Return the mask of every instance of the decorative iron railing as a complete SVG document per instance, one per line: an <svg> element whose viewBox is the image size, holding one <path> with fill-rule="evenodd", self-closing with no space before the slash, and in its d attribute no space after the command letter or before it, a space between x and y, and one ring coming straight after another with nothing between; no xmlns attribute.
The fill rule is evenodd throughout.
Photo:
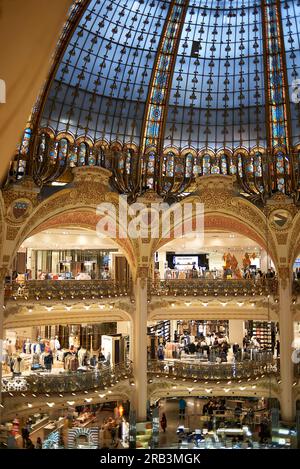
<svg viewBox="0 0 300 469"><path fill-rule="evenodd" d="M11 284L6 286L6 299L11 298L14 300L18 300L22 299L27 300L77 300L111 298L115 297L130 296L131 292L131 284L129 283L124 284L110 280L30 280L23 284Z"/></svg>
<svg viewBox="0 0 300 469"><path fill-rule="evenodd" d="M222 363L218 364L214 363L195 363L195 364L180 362L175 362L166 360L158 361L152 361L148 363L148 373L152 375L165 376L169 376L175 378L180 378L190 380L204 381L209 380L221 381L228 380L253 379L267 375L278 373L277 362L273 360L269 354L265 354L260 360L255 361L251 360L237 363Z"/></svg>
<svg viewBox="0 0 300 469"><path fill-rule="evenodd" d="M276 279L263 279L256 281L249 279L242 279L238 280L232 279L228 280L220 279L206 279L199 278L195 279L184 279L158 280L151 283L150 292L150 296L226 296L268 296L268 295L276 297L278 289L278 284Z"/></svg>
<svg viewBox="0 0 300 469"><path fill-rule="evenodd" d="M127 380L133 376L133 372L132 363L127 364L120 364L113 367L105 367L91 371L73 372L66 372L58 374L45 373L34 373L27 375L12 378L8 377L2 378L2 393L9 393L13 395L17 393L25 393L27 392L39 394L57 394L83 392L89 390L104 390L121 381Z"/></svg>
<svg viewBox="0 0 300 469"><path fill-rule="evenodd" d="M125 283L120 283L110 280L31 280L21 284L14 283L6 285L5 295L6 299L21 300L47 300L51 301L56 300L79 300L121 297L132 297L133 291L131 282ZM277 300L278 285L276 279L265 279L257 281L251 280L241 280L205 279L199 278L197 279L190 279L154 280L156 281L149 280L149 285L148 294L149 298L160 296L202 296L206 297L217 296L225 297L242 296L248 297L261 296L272 296Z"/></svg>

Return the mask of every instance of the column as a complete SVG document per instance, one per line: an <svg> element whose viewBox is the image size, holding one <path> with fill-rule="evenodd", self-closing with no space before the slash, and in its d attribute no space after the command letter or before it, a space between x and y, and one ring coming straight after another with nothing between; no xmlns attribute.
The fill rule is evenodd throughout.
<svg viewBox="0 0 300 469"><path fill-rule="evenodd" d="M166 260L166 252L159 252L158 255L159 265L160 279L164 279L165 268Z"/></svg>
<svg viewBox="0 0 300 469"><path fill-rule="evenodd" d="M170 320L170 341L173 342L174 340L174 334L176 330L177 332L177 320Z"/></svg>
<svg viewBox="0 0 300 469"><path fill-rule="evenodd" d="M4 281L6 273L6 268L0 268L0 402L2 405L2 362L3 352L4 330L4 307L3 309L4 303ZM2 407L0 407L0 423L2 420Z"/></svg>
<svg viewBox="0 0 300 469"><path fill-rule="evenodd" d="M239 344L241 348L243 347L244 329L244 321L242 320L229 320L229 340L231 344L235 344L235 343Z"/></svg>
<svg viewBox="0 0 300 469"><path fill-rule="evenodd" d="M268 271L267 270L271 267L271 260L266 251L264 250L261 251L260 267L263 273Z"/></svg>
<svg viewBox="0 0 300 469"><path fill-rule="evenodd" d="M291 307L291 273L289 267L279 267L279 318L280 340L280 368L281 378L280 391L281 419L287 423L291 423L295 421L295 412L296 406L293 397L294 366L292 359L292 346L294 334L293 325L293 317Z"/></svg>
<svg viewBox="0 0 300 469"><path fill-rule="evenodd" d="M135 289L135 293L136 307L133 324L133 348L134 360L135 392L135 400L134 405L138 422L144 422L147 418L147 278L148 268L143 274L143 276L139 275L136 280Z"/></svg>

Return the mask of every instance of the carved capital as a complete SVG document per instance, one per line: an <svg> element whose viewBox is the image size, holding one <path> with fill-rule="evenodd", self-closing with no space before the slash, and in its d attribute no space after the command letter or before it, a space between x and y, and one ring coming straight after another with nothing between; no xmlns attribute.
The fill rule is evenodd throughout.
<svg viewBox="0 0 300 469"><path fill-rule="evenodd" d="M217 175L201 176L196 178L195 183L196 188L196 192L203 194L207 191L215 191L228 192L237 195L236 190L234 186L234 176L221 175L215 174Z"/></svg>
<svg viewBox="0 0 300 469"><path fill-rule="evenodd" d="M97 190L103 192L109 192L110 190L109 184L109 180L112 175L111 171L101 167L96 166L92 167L86 166L80 167L74 167L72 171L74 175L74 179L73 184L77 190L81 188L85 190L87 189L88 185L93 185L91 186L97 187Z"/></svg>
<svg viewBox="0 0 300 469"><path fill-rule="evenodd" d="M278 277L281 284L283 288L285 288L287 287L289 282L291 282L292 273L290 268L286 265L283 265L278 267Z"/></svg>
<svg viewBox="0 0 300 469"><path fill-rule="evenodd" d="M141 280L141 288L145 288L147 284L147 282L149 275L149 269L148 267L140 266L137 269L137 271L136 278Z"/></svg>

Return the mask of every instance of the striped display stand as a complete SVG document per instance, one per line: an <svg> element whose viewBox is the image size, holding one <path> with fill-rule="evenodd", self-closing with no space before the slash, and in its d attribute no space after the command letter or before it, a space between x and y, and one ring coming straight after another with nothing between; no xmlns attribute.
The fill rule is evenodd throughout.
<svg viewBox="0 0 300 469"><path fill-rule="evenodd" d="M78 437L83 436L87 436L88 440L90 446L96 446L98 449L99 443L99 428L79 428L75 427L71 429L70 429L68 433L68 449L76 449L76 441Z"/></svg>

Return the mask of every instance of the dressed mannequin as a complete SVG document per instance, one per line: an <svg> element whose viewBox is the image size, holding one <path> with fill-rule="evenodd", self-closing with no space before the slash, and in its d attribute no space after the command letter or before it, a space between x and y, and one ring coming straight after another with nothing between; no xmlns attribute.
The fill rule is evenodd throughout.
<svg viewBox="0 0 300 469"><path fill-rule="evenodd" d="M55 351L55 339L53 336L50 340L50 349L53 351Z"/></svg>
<svg viewBox="0 0 300 469"><path fill-rule="evenodd" d="M39 340L35 347L35 353L39 354L39 356L42 352L42 349L40 341Z"/></svg>
<svg viewBox="0 0 300 469"><path fill-rule="evenodd" d="M54 339L55 345L55 350L57 351L61 349L60 340L59 342L58 336L55 336L55 341Z"/></svg>
<svg viewBox="0 0 300 469"><path fill-rule="evenodd" d="M24 352L27 354L30 354L31 352L31 342L29 338L28 337L25 343L25 348Z"/></svg>
<svg viewBox="0 0 300 469"><path fill-rule="evenodd" d="M83 348L80 348L78 352L78 357L79 367L80 367L84 366L85 358L87 355L87 350Z"/></svg>
<svg viewBox="0 0 300 469"><path fill-rule="evenodd" d="M166 281L167 279L171 279L172 277L172 273L170 268L168 267L165 271L165 277Z"/></svg>

